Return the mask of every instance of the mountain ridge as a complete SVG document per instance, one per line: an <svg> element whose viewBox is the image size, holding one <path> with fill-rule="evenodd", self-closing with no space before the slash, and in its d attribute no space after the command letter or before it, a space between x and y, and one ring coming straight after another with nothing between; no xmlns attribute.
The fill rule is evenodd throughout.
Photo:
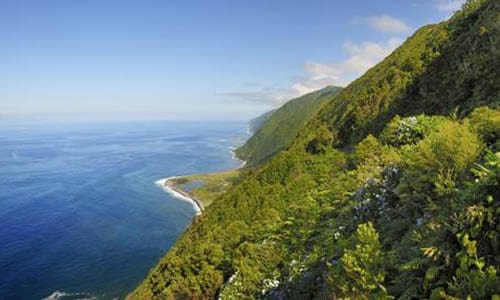
<svg viewBox="0 0 500 300"><path fill-rule="evenodd" d="M321 108L324 103L340 91L341 87L332 86L328 86L324 88L290 100L275 110L269 115L264 114L266 118L256 132L249 138L244 145L238 148L235 152L239 158L246 161L249 166L255 166L263 163L281 150L288 148L299 131Z"/></svg>
<svg viewBox="0 0 500 300"><path fill-rule="evenodd" d="M250 120L249 125L249 131L252 135L256 133L265 123L269 118L274 113L276 109L274 109L269 111L268 111Z"/></svg>

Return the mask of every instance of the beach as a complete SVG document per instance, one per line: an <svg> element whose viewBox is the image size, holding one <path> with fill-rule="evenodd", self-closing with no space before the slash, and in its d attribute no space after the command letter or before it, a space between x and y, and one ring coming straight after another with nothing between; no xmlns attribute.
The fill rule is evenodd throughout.
<svg viewBox="0 0 500 300"><path fill-rule="evenodd" d="M172 181L173 179L180 178L179 176L168 177L154 182L172 196L178 199L191 203L196 213L196 215L200 215L204 209L202 202L198 200L193 198L190 194L176 187Z"/></svg>
<svg viewBox="0 0 500 300"><path fill-rule="evenodd" d="M237 158L234 150L230 150L233 160L241 161L239 168L227 170L227 171L204 174L200 174L181 176L172 176L158 180L154 183L172 196L177 199L191 203L196 214L199 215L204 211L205 207L209 205L214 198L226 190L233 178L237 176L238 172L237 171L243 168L246 164L246 162ZM195 180L202 182L201 189L206 188L211 192L200 192L200 195L196 196L195 189L188 191L182 188L182 186L192 181L197 181ZM181 180L185 180L184 184L180 184L175 180ZM215 189L216 192L211 191Z"/></svg>

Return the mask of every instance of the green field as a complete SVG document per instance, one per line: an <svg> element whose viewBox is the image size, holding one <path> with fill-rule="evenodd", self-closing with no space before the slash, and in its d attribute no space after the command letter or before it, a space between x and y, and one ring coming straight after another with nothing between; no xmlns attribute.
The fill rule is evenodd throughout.
<svg viewBox="0 0 500 300"><path fill-rule="evenodd" d="M174 186L184 191L194 198L202 202L205 208L209 206L216 198L226 191L238 176L241 172L238 170L230 170L228 171L204 174L198 174L180 177L173 179L172 182ZM196 186L191 189L189 187L192 185Z"/></svg>

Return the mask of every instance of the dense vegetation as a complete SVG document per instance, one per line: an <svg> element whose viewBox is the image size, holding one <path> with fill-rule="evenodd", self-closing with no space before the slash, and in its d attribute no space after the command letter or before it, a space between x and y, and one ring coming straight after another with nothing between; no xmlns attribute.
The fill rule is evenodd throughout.
<svg viewBox="0 0 500 300"><path fill-rule="evenodd" d="M279 108L273 111L269 115L263 114L264 118L268 118L263 121L262 116L258 118L258 122L262 121L254 135L241 147L236 150L237 156L246 161L249 166L255 166L264 162L280 151L285 149L290 146L301 128L321 109L322 105L332 98L336 94L342 89L340 87L329 86L325 88L305 95L289 101Z"/></svg>
<svg viewBox="0 0 500 300"><path fill-rule="evenodd" d="M489 299L500 295L500 65L500 4L498 0L468 1L463 10L446 22L422 28L390 56L327 102L310 122L300 130L288 150L280 152L258 168L248 168L193 224L130 297L140 299L202 299L219 297L223 299L279 298L374 298Z"/></svg>

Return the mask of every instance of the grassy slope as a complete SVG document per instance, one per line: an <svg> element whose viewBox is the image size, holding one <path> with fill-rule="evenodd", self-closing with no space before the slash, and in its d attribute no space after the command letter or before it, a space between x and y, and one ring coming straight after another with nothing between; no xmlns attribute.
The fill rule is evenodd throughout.
<svg viewBox="0 0 500 300"><path fill-rule="evenodd" d="M254 135L241 147L236 150L236 154L242 159L246 161L249 166L254 166L263 163L278 152L287 148L292 142L301 128L318 112L322 105L340 91L341 88L330 86L320 90L289 101L281 107L273 112Z"/></svg>
<svg viewBox="0 0 500 300"><path fill-rule="evenodd" d="M410 115L422 112L447 114L458 108L458 115L466 115L472 108L485 104L497 108L500 97L499 6L497 1L490 0L477 10L473 7L457 15L448 22L424 27L385 60L349 86L325 105L319 114L299 134L288 151L282 151L259 168L245 170L239 180L198 218L130 297L139 299L180 297L193 298L212 298L217 295L254 298L266 290L266 296L317 297L340 295L392 294L398 296L429 297L431 293L447 292L463 298L470 282L460 276L472 271L479 282L486 271L473 268L455 273L457 256L466 263L470 254L477 250L485 263L498 262L498 234L483 226L499 226L486 220L479 229L490 237L469 244L468 240L473 233L457 242L455 236L480 225L464 223L458 233L446 227L454 220L445 219L452 215L446 202L473 206L459 208L458 214L479 208L490 209L477 201L490 198L483 195L480 189L469 191L467 181L475 175L467 172L472 160L483 163L477 156L478 138L468 130L468 121L442 120L431 128L436 132L420 142L400 148L380 145L385 139L365 138L369 132L377 135L395 114ZM401 169L403 178L391 192L390 213L374 216L359 215L357 195L371 184L370 178L384 178L381 173L391 163ZM356 233L361 217L374 223L381 236L374 234L370 229ZM446 183L429 186L425 184L433 173ZM355 146L353 155L331 146ZM358 262L364 250L373 261ZM476 217L456 215L461 220L474 221ZM498 286L498 275L492 275L493 286ZM500 132L498 122L493 126L493 132ZM365 237L370 243L365 245L360 237ZM450 169L438 169L451 163ZM390 253L382 259L381 251ZM359 279L351 283L350 276ZM432 161L433 156L444 160ZM486 294L492 290L482 288ZM275 281L282 282L276 288Z"/></svg>

